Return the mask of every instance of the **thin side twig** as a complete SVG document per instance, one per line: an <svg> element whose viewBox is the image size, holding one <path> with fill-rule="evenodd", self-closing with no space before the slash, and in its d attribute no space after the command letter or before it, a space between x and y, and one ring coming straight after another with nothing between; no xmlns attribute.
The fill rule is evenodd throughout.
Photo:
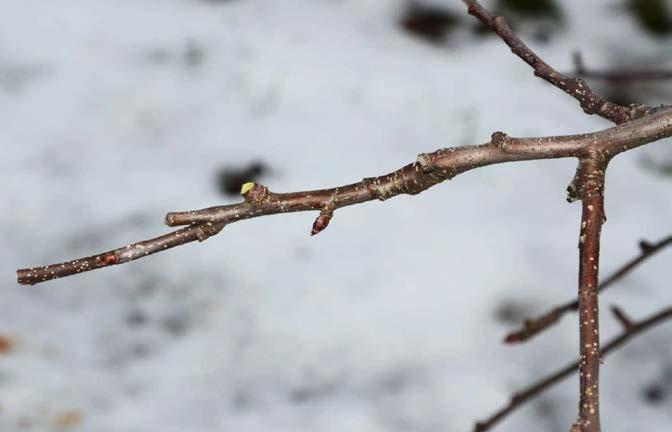
<svg viewBox="0 0 672 432"><path fill-rule="evenodd" d="M474 429L475 432L484 432L489 430L518 408L522 407L524 404L548 389L573 373L579 368L579 362L576 361L563 368L543 378L537 382L515 393L511 398L507 405L502 408L485 420L477 423ZM672 318L672 307L668 307L645 319L633 323L618 336L612 339L603 346L602 352L602 356L605 357L637 335L659 324L668 319Z"/></svg>
<svg viewBox="0 0 672 432"><path fill-rule="evenodd" d="M553 68L545 62L524 43L516 35L507 24L503 17L494 15L485 8L476 0L464 0L469 13L491 28L510 48L512 52L533 68L535 76L539 77L576 99L585 113L590 115L596 114L617 124L623 123L646 114L651 109L641 105L626 107L607 101L594 92L583 79L566 76Z"/></svg>
<svg viewBox="0 0 672 432"><path fill-rule="evenodd" d="M620 307L616 306L612 306L611 311L615 318L619 323L625 331L630 330L634 324L632 320Z"/></svg>
<svg viewBox="0 0 672 432"><path fill-rule="evenodd" d="M518 343L527 341L558 322L565 314L577 310L579 305L578 299L559 305L535 318L527 319L519 330L513 331L506 335L504 339L504 343ZM654 243L650 243L645 241L640 242L640 254L626 263L612 274L601 282L597 289L600 293L620 280L649 258L668 246L672 246L672 235Z"/></svg>

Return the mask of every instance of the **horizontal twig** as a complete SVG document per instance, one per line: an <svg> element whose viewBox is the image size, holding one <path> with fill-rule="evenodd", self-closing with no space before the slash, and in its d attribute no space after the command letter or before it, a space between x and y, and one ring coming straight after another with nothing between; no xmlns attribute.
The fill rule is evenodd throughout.
<svg viewBox="0 0 672 432"><path fill-rule="evenodd" d="M619 153L672 134L672 109L665 108L644 117L606 130L588 134L534 138L514 138L499 132L494 133L490 142L482 145L449 148L419 155L417 161L387 175L365 179L359 182L336 188L292 193L272 193L262 186L253 198L241 203L190 211L169 213L166 218L166 225L175 226L207 222L229 223L264 215L322 209L328 205L334 210L376 199L383 200L402 194L417 194L445 180L475 168L508 162L569 157L581 157L594 153L607 160Z"/></svg>
<svg viewBox="0 0 672 432"><path fill-rule="evenodd" d="M369 178L349 185L328 189L288 193L272 193L264 186L250 183L243 193L245 200L241 203L193 211L168 213L165 221L168 226L197 225L185 231L179 231L124 247L102 254L63 263L17 271L17 280L23 284L32 284L125 262L198 239L205 232L215 227L217 232L225 225L250 218L281 213L305 211L319 211L322 220L313 226L313 231L318 232L326 227L326 218L331 219L336 209L377 199L382 201L401 194L417 194L445 180L475 168L508 162L583 156L596 154L606 159L628 150L672 135L672 107L657 110L646 116L605 130L587 134L530 138L514 138L499 132L494 133L490 142L480 145L441 149L432 153L421 153L415 162L386 175Z"/></svg>

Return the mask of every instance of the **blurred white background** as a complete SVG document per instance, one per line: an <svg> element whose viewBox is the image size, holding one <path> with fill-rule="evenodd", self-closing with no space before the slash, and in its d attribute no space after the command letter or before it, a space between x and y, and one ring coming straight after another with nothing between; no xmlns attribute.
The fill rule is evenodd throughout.
<svg viewBox="0 0 672 432"><path fill-rule="evenodd" d="M375 0L252 1L178 0L1 0L0 5L0 170L2 174L0 334L12 344L0 358L0 429L4 431L205 432L293 432L466 431L506 402L514 391L577 358L578 335L575 315L528 344L510 347L500 340L524 318L576 296L580 206L565 203L565 188L576 169L573 159L493 166L469 172L424 193L338 210L328 230L313 238L308 236L315 214L280 215L233 224L205 243L186 246L128 264L31 287L17 286L14 269L88 255L167 232L162 223L165 212L204 207L240 199L221 194L222 173L253 171L274 192L330 187L389 172L415 159L416 154L444 147L483 143L497 129L518 137L590 132L610 126L604 119L584 115L574 100L540 80L496 38L475 35L476 24L458 0L421 2L446 13L432 43L402 26L411 9L408 2ZM519 33L544 59L562 71L572 71L571 53L580 48L588 67L672 66L671 40L645 31L619 1L557 1L562 18L520 20ZM670 233L672 177L662 175L672 162L670 142L660 142L620 156L611 164L607 181L607 222L603 237L603 276L635 255L640 238L656 240ZM602 377L603 428L611 432L668 430L672 421L672 337L669 324L645 334L605 360ZM619 332L606 307L618 303L637 319L671 302L668 251L652 259L601 298L604 340ZM576 415L578 380L574 376L509 417L495 431L566 431ZM629 89L595 85L614 97L632 97L651 104L672 101L672 82Z"/></svg>

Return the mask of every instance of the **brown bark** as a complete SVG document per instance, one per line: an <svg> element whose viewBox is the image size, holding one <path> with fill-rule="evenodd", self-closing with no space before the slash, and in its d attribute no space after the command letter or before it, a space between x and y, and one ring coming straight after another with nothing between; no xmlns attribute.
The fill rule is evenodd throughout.
<svg viewBox="0 0 672 432"><path fill-rule="evenodd" d="M431 153L420 154L416 161L386 175L368 178L356 183L329 189L284 193L272 193L265 186L254 184L244 195L244 202L192 211L168 213L165 223L170 226L190 225L189 229L181 230L93 256L47 266L16 270L19 284L33 284L126 262L197 240L202 240L219 232L226 225L243 220L273 214L306 211L328 212L330 221L335 210L373 200L384 200L403 194L414 195L455 176L473 169L495 164L520 161L573 157L584 158L591 153L607 159L628 150L672 135L672 108L658 109L644 117L604 130L587 134L530 138L511 137L499 132L494 133L490 142L479 145L441 149ZM318 225L325 229L324 218Z"/></svg>
<svg viewBox="0 0 672 432"><path fill-rule="evenodd" d="M604 176L607 164L597 156L592 158L580 160L575 179L570 186L570 198L582 199L582 219L579 240L579 288L578 293L580 333L580 388L579 417L571 431L584 432L600 432L599 395L599 374L600 360L598 282L601 231L603 223L606 221L604 209Z"/></svg>
<svg viewBox="0 0 672 432"><path fill-rule="evenodd" d="M505 21L503 17L493 15L476 0L464 0L469 13L489 27L509 46L512 52L533 68L534 75L548 82L577 100L585 113L590 115L596 114L617 124L624 123L647 113L650 109L640 105L629 107L624 107L605 100L592 90L584 80L580 78L569 77L559 72L546 63L523 42L518 38Z"/></svg>

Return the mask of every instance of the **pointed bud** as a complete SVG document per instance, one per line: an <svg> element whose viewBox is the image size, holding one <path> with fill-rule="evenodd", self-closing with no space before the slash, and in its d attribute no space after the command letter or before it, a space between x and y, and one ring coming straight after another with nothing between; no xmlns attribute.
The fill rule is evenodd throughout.
<svg viewBox="0 0 672 432"><path fill-rule="evenodd" d="M310 236L312 236L317 234L324 230L328 225L333 216L333 209L327 207L321 211L319 215L316 219L312 227Z"/></svg>

